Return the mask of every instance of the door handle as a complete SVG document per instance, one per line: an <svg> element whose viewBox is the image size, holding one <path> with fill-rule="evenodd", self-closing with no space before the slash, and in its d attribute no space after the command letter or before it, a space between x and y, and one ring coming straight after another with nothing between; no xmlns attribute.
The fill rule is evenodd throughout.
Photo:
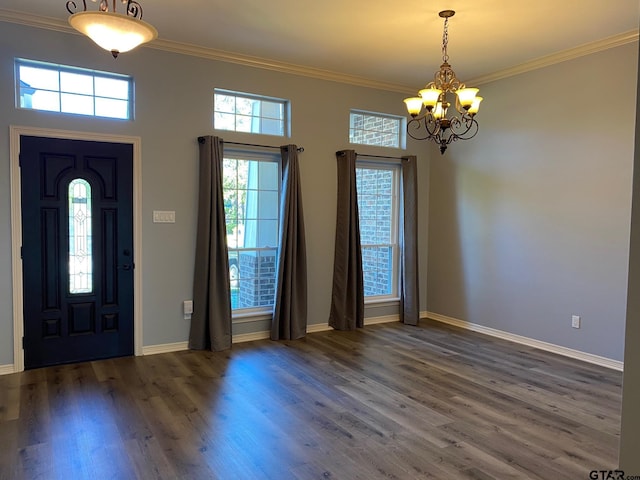
<svg viewBox="0 0 640 480"><path fill-rule="evenodd" d="M118 265L117 268L123 270L131 270L135 266L131 264L124 264L122 265Z"/></svg>

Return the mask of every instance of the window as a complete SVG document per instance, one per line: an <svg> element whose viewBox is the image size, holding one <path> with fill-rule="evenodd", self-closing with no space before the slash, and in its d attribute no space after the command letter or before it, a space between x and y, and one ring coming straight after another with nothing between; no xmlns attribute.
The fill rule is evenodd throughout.
<svg viewBox="0 0 640 480"><path fill-rule="evenodd" d="M271 154L260 155L225 152L223 163L223 188L229 257L230 288L232 309L258 312L265 310L271 311L275 297L278 244L280 179L279 156Z"/></svg>
<svg viewBox="0 0 640 480"><path fill-rule="evenodd" d="M350 119L349 142L355 144L360 144L400 148L404 148L405 140L405 131L406 119L403 117L384 114L367 112L356 110L351 110Z"/></svg>
<svg viewBox="0 0 640 480"><path fill-rule="evenodd" d="M356 179L358 195L358 201L364 284L364 294L370 301L373 297L384 298L398 298L398 214L399 166L391 165L377 165L359 162L356 171Z"/></svg>
<svg viewBox="0 0 640 480"><path fill-rule="evenodd" d="M286 100L279 99L223 90L214 89L214 129L280 136L288 136L288 113L289 105Z"/></svg>
<svg viewBox="0 0 640 480"><path fill-rule="evenodd" d="M18 106L22 108L119 119L132 119L131 101L133 88L132 78L128 76L71 67L18 59L16 63L16 83Z"/></svg>
<svg viewBox="0 0 640 480"><path fill-rule="evenodd" d="M92 226L91 203L91 186L85 179L75 179L70 182L68 190L68 209L69 267L69 290L70 294L89 293L93 292L92 271Z"/></svg>

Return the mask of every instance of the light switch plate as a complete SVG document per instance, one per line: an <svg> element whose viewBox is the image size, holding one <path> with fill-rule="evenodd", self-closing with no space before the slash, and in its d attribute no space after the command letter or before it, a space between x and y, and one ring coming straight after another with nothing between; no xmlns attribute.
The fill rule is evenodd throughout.
<svg viewBox="0 0 640 480"><path fill-rule="evenodd" d="M153 210L153 223L175 223L175 211L161 211Z"/></svg>

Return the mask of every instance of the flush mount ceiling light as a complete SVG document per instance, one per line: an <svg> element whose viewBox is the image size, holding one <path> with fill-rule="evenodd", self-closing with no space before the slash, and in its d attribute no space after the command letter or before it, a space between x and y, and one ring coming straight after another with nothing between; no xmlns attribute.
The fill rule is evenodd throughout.
<svg viewBox="0 0 640 480"><path fill-rule="evenodd" d="M439 11L439 16L444 19L444 26L442 46L442 53L443 63L435 74L434 81L427 84L419 93L420 97L407 98L404 101L412 118L407 124L407 132L410 137L419 140L431 140L438 144L442 155L452 141L471 139L478 133L478 124L475 117L483 97L476 96L479 90L475 88L468 88L458 80L448 61L449 57L447 53L448 39L448 21L456 12L452 10ZM455 110L450 109L451 105L450 100L455 95Z"/></svg>
<svg viewBox="0 0 640 480"><path fill-rule="evenodd" d="M111 52L115 59L120 53L129 51L144 43L149 42L157 38L158 32L152 25L142 21L142 6L137 2L132 0L113 0L113 7L110 11L108 0L100 0L97 11L87 11L86 0L82 0L83 10L79 12L75 1L69 0L65 5L71 15L68 20L72 27L90 38L99 46ZM125 14L116 13L116 5L118 1L125 5Z"/></svg>

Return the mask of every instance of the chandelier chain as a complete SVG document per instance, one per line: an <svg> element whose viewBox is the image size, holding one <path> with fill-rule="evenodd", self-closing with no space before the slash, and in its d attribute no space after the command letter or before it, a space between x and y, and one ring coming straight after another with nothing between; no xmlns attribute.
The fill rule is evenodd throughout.
<svg viewBox="0 0 640 480"><path fill-rule="evenodd" d="M443 37L442 44L442 49L443 61L444 63L448 63L448 61L449 57L447 52L448 40L448 22L449 18L445 18L444 23Z"/></svg>

